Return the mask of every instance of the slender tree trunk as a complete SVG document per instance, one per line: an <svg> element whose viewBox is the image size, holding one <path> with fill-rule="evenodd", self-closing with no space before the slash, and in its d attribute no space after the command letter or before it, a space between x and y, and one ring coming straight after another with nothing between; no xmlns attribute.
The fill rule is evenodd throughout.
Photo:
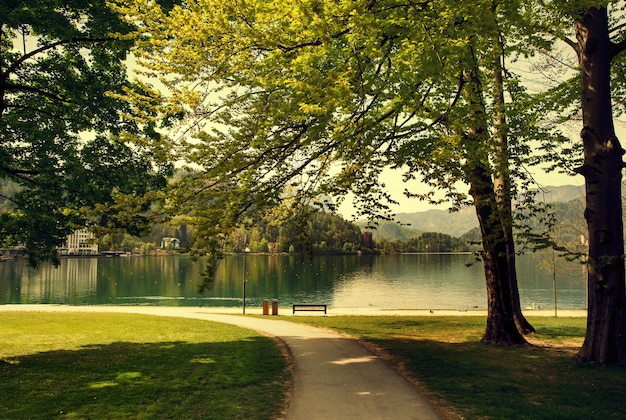
<svg viewBox="0 0 626 420"><path fill-rule="evenodd" d="M482 341L494 344L522 345L527 343L516 325L508 272L508 263L504 233L498 215L494 213L494 204L495 194L490 175L480 166L471 171L471 184L470 193L473 197L480 227L483 246L483 262L487 288L488 312L486 329Z"/></svg>
<svg viewBox="0 0 626 420"><path fill-rule="evenodd" d="M487 129L486 113L476 59L472 53L472 66L466 75L468 79L464 91L470 111L468 121L469 129L464 134L469 144L466 163L467 175L481 232L483 251L482 255L486 282L488 310L486 329L482 341L494 344L519 345L528 343L516 326L513 307L505 236L496 201L496 195L489 166L489 136Z"/></svg>
<svg viewBox="0 0 626 420"><path fill-rule="evenodd" d="M506 255L512 308L516 326L522 334L534 333L535 329L523 315L521 308L517 275L515 245L513 233L513 225L512 202L511 198L508 142L506 130L506 118L504 110L505 105L503 75L503 70L501 59L500 48L496 48L493 67L494 85L497 91L495 96L496 106L494 121L496 132L494 136L495 141L493 158L496 169L494 175L494 187L498 209L506 246Z"/></svg>
<svg viewBox="0 0 626 420"><path fill-rule="evenodd" d="M585 218L588 226L589 258L587 270L588 292L588 312L586 336L578 355L581 359L606 364L626 364L626 304L621 186L623 163L622 156L624 151L615 135L612 114L610 85L611 42L609 37L607 12L606 8L591 8L576 23L577 48L582 76L582 96L583 128L581 134L584 147L584 165L577 171L585 177L586 195Z"/></svg>
<svg viewBox="0 0 626 420"><path fill-rule="evenodd" d="M494 177L494 185L498 207L498 212L501 219L505 245L505 251L507 266L507 271L509 282L509 286L511 293L511 302L515 323L517 327L522 334L528 334L536 332L535 328L531 325L522 313L520 299L516 266L516 257L512 223L511 197L508 190L507 177Z"/></svg>

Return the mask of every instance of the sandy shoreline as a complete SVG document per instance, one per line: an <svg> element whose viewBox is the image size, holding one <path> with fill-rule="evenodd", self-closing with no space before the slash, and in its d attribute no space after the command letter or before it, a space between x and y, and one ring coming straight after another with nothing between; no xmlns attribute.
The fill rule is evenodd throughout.
<svg viewBox="0 0 626 420"><path fill-rule="evenodd" d="M133 306L111 305L89 305L79 306L52 304L6 304L0 306L0 311L57 311L80 312L126 312L130 309L149 308L150 312L163 308L163 312L171 312L177 309L183 310L188 309L201 310L206 313L227 314L243 314L243 307L213 307L209 306L197 307L173 306ZM358 316L487 316L487 310L416 309L370 308L340 308L328 307L327 316L351 315ZM321 312L299 312L294 315L291 307L279 307L278 316L325 315ZM557 317L587 317L587 310L571 310L565 309L557 311ZM535 316L554 317L554 310L538 310L530 309L523 311L524 315L530 317ZM262 307L248 306L245 314L256 315L262 315Z"/></svg>
<svg viewBox="0 0 626 420"><path fill-rule="evenodd" d="M392 315L401 316L401 315L412 316L487 316L487 310L461 310L439 309L428 310L420 309L382 309L360 308L329 308L329 315ZM557 317L587 317L587 310L557 310ZM547 317L554 316L554 310L527 310L523 312L525 316L543 316Z"/></svg>

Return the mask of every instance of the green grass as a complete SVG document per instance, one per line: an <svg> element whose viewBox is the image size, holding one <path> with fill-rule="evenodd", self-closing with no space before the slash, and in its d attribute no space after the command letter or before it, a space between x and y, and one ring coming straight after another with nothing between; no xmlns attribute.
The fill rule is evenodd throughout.
<svg viewBox="0 0 626 420"><path fill-rule="evenodd" d="M288 365L274 340L249 331L228 325L196 320L121 314L2 312L0 316L0 418L22 419L31 418L141 418L263 419L279 417L284 406L290 380Z"/></svg>
<svg viewBox="0 0 626 420"><path fill-rule="evenodd" d="M278 417L285 406L290 377L288 366L273 340L234 326L188 319L119 314L0 312L0 418L170 418L245 419ZM393 364L412 377L447 418L550 419L626 418L622 402L626 391L626 368L597 366L578 362L574 355L584 336L585 320L580 318L530 318L531 323L539 330L531 339L535 346L519 348L491 346L479 343L486 322L483 317L299 316L287 320L334 329L359 338L373 346Z"/></svg>
<svg viewBox="0 0 626 420"><path fill-rule="evenodd" d="M582 342L585 330L585 320L581 318L551 318L543 317L529 318L539 332L530 337L533 346L514 348L487 345L479 342L485 327L485 319L481 317L423 317L357 316L309 317L299 316L289 320L333 329L352 335L372 345L389 358L390 362L414 379L447 418L534 419L589 419L626 418L626 410L623 403L626 392L626 367L596 366L579 362L575 357L575 352Z"/></svg>

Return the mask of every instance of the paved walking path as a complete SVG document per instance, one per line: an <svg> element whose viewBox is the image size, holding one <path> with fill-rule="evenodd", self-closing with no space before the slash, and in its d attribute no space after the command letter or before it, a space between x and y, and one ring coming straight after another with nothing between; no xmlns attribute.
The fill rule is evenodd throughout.
<svg viewBox="0 0 626 420"><path fill-rule="evenodd" d="M293 323L280 319L237 316L233 314L215 313L215 308L179 307L149 307L28 305L0 305L0 310L62 311L81 312L119 312L191 318L226 323L258 331L278 338L285 342L292 352L294 361L294 384L286 420L343 419L439 419L438 415L412 385L369 351L353 340L323 329Z"/></svg>

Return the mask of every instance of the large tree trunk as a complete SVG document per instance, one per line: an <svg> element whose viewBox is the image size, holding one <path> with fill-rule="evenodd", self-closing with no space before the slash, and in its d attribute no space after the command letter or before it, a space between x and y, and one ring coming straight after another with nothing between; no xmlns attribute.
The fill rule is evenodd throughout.
<svg viewBox="0 0 626 420"><path fill-rule="evenodd" d="M588 313L586 337L578 355L581 359L605 364L626 363L625 280L622 209L621 202L622 156L624 152L615 135L612 116L610 85L611 42L609 37L607 13L606 8L594 8L587 11L577 23L576 30L578 52L582 75L582 96L583 128L581 134L584 147L584 164L578 171L585 177L586 195L585 218L588 226L589 258L587 272L588 280Z"/></svg>

